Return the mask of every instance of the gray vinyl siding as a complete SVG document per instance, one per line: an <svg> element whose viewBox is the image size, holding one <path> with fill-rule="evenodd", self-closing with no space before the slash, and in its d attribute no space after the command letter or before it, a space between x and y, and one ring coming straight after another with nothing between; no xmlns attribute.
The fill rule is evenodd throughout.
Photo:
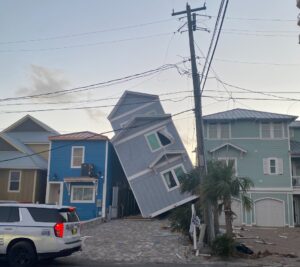
<svg viewBox="0 0 300 267"><path fill-rule="evenodd" d="M122 124L133 119L135 117L139 115L143 115L153 111L158 115L160 115L165 114L163 109L160 103L158 102L153 102L152 104L150 100L151 105L145 107L140 109L133 113L127 115L115 120L111 121L112 128L115 130L117 130L121 128L121 124ZM117 117L131 110L133 108L129 105L121 109L124 110L122 114L121 114L118 112L113 118Z"/></svg>
<svg viewBox="0 0 300 267"><path fill-rule="evenodd" d="M128 177L145 170L158 156L164 152L178 150L185 150L185 149L182 143L174 125L172 121L169 121L165 126L169 132L174 138L175 142L154 152L151 151L144 134L138 136L120 144L115 145L115 149L118 151L118 156L122 159L122 163L125 169L125 171ZM152 130L148 133L155 131L156 130Z"/></svg>
<svg viewBox="0 0 300 267"><path fill-rule="evenodd" d="M140 207L142 207L143 216L148 217L152 213L159 210L176 203L190 196L191 195L187 193L183 194L180 192L180 188L175 189L169 192L168 191L164 183L160 172L170 168L179 164L183 164L187 171L191 170L192 167L189 161L182 162L182 160L180 159L176 161L162 167L157 170L156 173L153 171L137 178L129 182L132 189L134 193Z"/></svg>

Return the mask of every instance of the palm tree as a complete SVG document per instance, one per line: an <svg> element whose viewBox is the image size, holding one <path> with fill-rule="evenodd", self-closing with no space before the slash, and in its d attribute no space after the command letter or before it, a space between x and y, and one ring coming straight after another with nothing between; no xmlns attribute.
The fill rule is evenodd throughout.
<svg viewBox="0 0 300 267"><path fill-rule="evenodd" d="M238 177L235 175L234 162L229 160L228 165L222 161L210 161L207 165L207 175L203 177L201 183L199 177L199 172L197 168L193 170L185 176L181 178L181 188L182 192L190 192L200 196L200 202L205 205L205 202L209 200L213 204L214 210L213 209L214 217L214 225L215 233L219 233L219 212L220 208L224 207L226 228L226 233L230 236L232 236L232 223L234 214L231 209L231 201L232 197L241 198L245 208L247 210L251 209L252 203L251 199L247 196L247 192L253 184L250 178L244 177Z"/></svg>
<svg viewBox="0 0 300 267"><path fill-rule="evenodd" d="M221 202L220 206L223 206L224 210L225 216L226 231L227 235L232 236L232 223L234 214L231 208L231 202L232 198L241 198L243 204L246 210L251 209L252 205L251 199L247 196L247 192L253 184L252 180L247 177L237 177L235 173L234 161L228 161L228 163L221 161L212 161L208 163L208 174L204 179L202 188L202 192L204 196L214 201Z"/></svg>

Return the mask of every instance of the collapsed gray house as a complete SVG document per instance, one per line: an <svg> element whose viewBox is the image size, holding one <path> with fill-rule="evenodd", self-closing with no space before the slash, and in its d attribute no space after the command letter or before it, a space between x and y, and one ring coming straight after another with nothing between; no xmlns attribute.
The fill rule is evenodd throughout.
<svg viewBox="0 0 300 267"><path fill-rule="evenodd" d="M111 140L122 166L135 198L143 217L154 217L178 206L188 202L196 198L196 196L186 193L181 193L180 188L179 177L185 172L189 172L193 167L188 155L172 120L171 115L165 113L157 95L127 91L126 90L108 117L116 135Z"/></svg>

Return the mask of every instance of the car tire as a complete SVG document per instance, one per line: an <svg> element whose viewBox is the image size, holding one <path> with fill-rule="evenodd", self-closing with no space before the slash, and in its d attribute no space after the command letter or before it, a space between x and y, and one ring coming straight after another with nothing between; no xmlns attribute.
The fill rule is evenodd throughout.
<svg viewBox="0 0 300 267"><path fill-rule="evenodd" d="M13 245L10 249L8 253L8 257L9 265L12 267L30 267L34 266L37 261L37 257L36 252L33 246L28 242L24 241L20 241Z"/></svg>

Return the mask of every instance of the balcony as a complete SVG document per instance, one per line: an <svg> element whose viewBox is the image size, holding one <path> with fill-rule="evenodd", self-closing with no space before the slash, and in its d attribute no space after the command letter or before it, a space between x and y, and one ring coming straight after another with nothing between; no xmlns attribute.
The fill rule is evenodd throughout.
<svg viewBox="0 0 300 267"><path fill-rule="evenodd" d="M293 187L300 187L300 176L294 176L293 175L292 180Z"/></svg>

